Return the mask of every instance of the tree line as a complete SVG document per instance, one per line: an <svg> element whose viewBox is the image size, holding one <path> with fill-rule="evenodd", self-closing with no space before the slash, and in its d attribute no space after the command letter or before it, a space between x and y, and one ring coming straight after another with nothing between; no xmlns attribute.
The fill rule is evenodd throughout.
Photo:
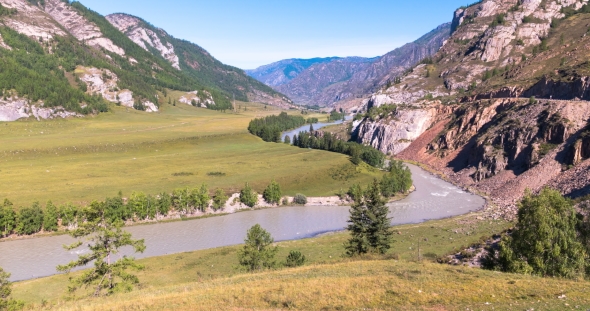
<svg viewBox="0 0 590 311"><path fill-rule="evenodd" d="M282 132L305 125L307 122L305 118L301 116L295 116L289 115L285 112L281 112L278 116L274 115L261 118L253 119L249 124L248 129L250 133L259 137L268 142L274 142L278 143L281 142L281 136Z"/></svg>
<svg viewBox="0 0 590 311"><path fill-rule="evenodd" d="M31 235L41 232L55 232L61 228L72 229L78 228L82 224L97 211L101 211L106 221L111 224L155 220L176 211L182 216L206 211L210 208L214 211L223 210L228 199L226 193L221 189L216 189L211 195L206 183L198 187L175 189L171 194L164 192L157 195L147 195L142 192L133 192L129 198L124 199L121 192L116 196L107 198L102 201L93 201L87 206L77 206L70 203L57 206L50 201L43 206L40 202L35 202L30 206L15 208L13 203L6 198L0 206L0 237L6 237L13 234L22 235ZM282 202L283 195L280 185L273 179L262 194L263 198L267 203L278 205ZM250 208L258 205L258 195L247 182L245 186L240 192L239 201Z"/></svg>
<svg viewBox="0 0 590 311"><path fill-rule="evenodd" d="M328 132L312 131L314 132L303 132L293 137L293 145L303 148L307 148L330 151L345 154L351 156L351 160L354 164L358 164L363 161L372 166L379 168L383 167L385 159L385 155L380 151L372 147L359 144L355 142L347 142Z"/></svg>

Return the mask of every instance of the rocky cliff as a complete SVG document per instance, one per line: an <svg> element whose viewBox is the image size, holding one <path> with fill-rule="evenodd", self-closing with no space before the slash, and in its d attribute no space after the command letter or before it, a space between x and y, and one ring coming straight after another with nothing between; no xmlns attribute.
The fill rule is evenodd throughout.
<svg viewBox="0 0 590 311"><path fill-rule="evenodd" d="M376 90L385 85L392 82L406 70L422 60L431 56L438 51L450 34L451 24L449 23L440 26L416 41L405 45L380 57L374 58L360 58L356 57L301 60L286 60L252 70L247 71L248 74L292 98L297 104L332 106L342 101L359 98Z"/></svg>
<svg viewBox="0 0 590 311"><path fill-rule="evenodd" d="M586 5L588 1L516 0L486 0L466 8L456 10L452 24L452 35L432 59L408 70L399 82L383 88L364 100L355 109L368 116L355 126L355 139L402 158L421 162L438 170L456 182L490 195L493 201L505 215L514 215L516 202L527 188L536 191L547 185L558 188L565 194L575 197L590 194L590 141L589 137L590 105L589 79L590 73L586 52L590 46L590 39L587 35L590 22L590 6ZM394 112L374 118L378 106L396 105Z"/></svg>

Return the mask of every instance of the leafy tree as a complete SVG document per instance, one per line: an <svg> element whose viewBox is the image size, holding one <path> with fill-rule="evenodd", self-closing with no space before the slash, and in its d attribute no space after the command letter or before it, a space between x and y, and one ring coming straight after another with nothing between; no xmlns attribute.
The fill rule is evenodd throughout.
<svg viewBox="0 0 590 311"><path fill-rule="evenodd" d="M351 237L347 243L346 248L346 255L353 256L372 252L382 254L386 253L391 246L392 238L392 233L390 230L390 219L387 217L389 210L380 192L380 186L376 178L364 194L362 198L358 200L351 206L349 223L347 230L351 233Z"/></svg>
<svg viewBox="0 0 590 311"><path fill-rule="evenodd" d="M361 186L358 184L353 184L349 189L347 193L350 198L355 202L362 203L363 194L363 190Z"/></svg>
<svg viewBox="0 0 590 311"><path fill-rule="evenodd" d="M169 212L172 205L172 199L170 195L166 192L164 192L159 195L157 210L158 215L166 216Z"/></svg>
<svg viewBox="0 0 590 311"><path fill-rule="evenodd" d="M240 202L247 206L252 207L254 207L258 202L258 194L252 190L252 189L249 185L249 183L246 183L245 188L241 190L240 195Z"/></svg>
<svg viewBox="0 0 590 311"><path fill-rule="evenodd" d="M59 213L57 207L50 201L48 201L46 205L44 216L43 225L43 229L46 231L57 231L58 229L58 223Z"/></svg>
<svg viewBox="0 0 590 311"><path fill-rule="evenodd" d="M258 271L264 269L273 268L275 265L275 257L279 247L273 247L274 240L271 235L258 224L257 224L248 230L243 249L239 252L238 257L240 265L248 271Z"/></svg>
<svg viewBox="0 0 590 311"><path fill-rule="evenodd" d="M556 190L545 188L537 196L528 192L519 204L518 223L510 236L503 239L498 250L493 253L491 257L492 264L487 266L505 271L546 276L575 278L584 274L585 266L588 256L582 244L578 239L576 228L578 224L578 220L572 201L565 198Z"/></svg>
<svg viewBox="0 0 590 311"><path fill-rule="evenodd" d="M289 135L286 135L284 141L285 144L291 144L291 139Z"/></svg>
<svg viewBox="0 0 590 311"><path fill-rule="evenodd" d="M306 260L306 257L299 251L293 251L292 249L286 259L285 266L290 267L296 267L303 266Z"/></svg>
<svg viewBox="0 0 590 311"><path fill-rule="evenodd" d="M3 237L5 237L13 233L16 228L17 220L17 215L13 208L13 204L7 199L5 199L2 206L0 206L0 231Z"/></svg>
<svg viewBox="0 0 590 311"><path fill-rule="evenodd" d="M10 297L12 293L12 284L9 280L11 274L6 272L0 267L0 310L19 310L24 307L24 303L22 302L11 299Z"/></svg>
<svg viewBox="0 0 590 311"><path fill-rule="evenodd" d="M383 176L380 184L382 193L386 197L391 197L398 193L405 193L409 191L412 185L412 174L409 168L400 161L392 161L389 168L389 173Z"/></svg>
<svg viewBox="0 0 590 311"><path fill-rule="evenodd" d="M195 206L196 207L202 212L205 212L208 207L209 207L210 199L209 192L208 188L206 184L202 184L200 188L199 189L195 189L193 193L193 198Z"/></svg>
<svg viewBox="0 0 590 311"><path fill-rule="evenodd" d="M225 193L222 189L218 188L215 193L213 199L213 209L216 211L223 209L228 199L227 195Z"/></svg>
<svg viewBox="0 0 590 311"><path fill-rule="evenodd" d="M71 283L69 290L73 292L82 287L95 287L94 296L99 296L104 290L108 294L121 291L130 291L134 285L139 283L138 277L126 271L130 269L140 270L144 267L136 263L134 258L125 256L115 261L115 257L122 247L129 246L136 252L141 252L145 250L144 240L133 240L131 234L122 230L123 223L119 221L114 223L107 221L104 210L97 205L93 205L89 210L86 216L86 221L69 235L80 240L75 244L63 246L68 250L76 249L84 244L88 245L90 253L81 255L75 260L66 265L59 265L56 270L69 273L75 267L83 267L90 263L94 262L94 267L83 272L79 277L70 279Z"/></svg>
<svg viewBox="0 0 590 311"><path fill-rule="evenodd" d="M271 204L279 204L280 200L282 196L282 192L280 186L276 181L272 180L268 187L264 190L263 195L264 200L268 203Z"/></svg>
<svg viewBox="0 0 590 311"><path fill-rule="evenodd" d="M42 228L43 222L43 212L40 206L39 202L35 202L32 207L21 208L18 214L17 220L17 224L16 233L23 235L29 235L40 232Z"/></svg>

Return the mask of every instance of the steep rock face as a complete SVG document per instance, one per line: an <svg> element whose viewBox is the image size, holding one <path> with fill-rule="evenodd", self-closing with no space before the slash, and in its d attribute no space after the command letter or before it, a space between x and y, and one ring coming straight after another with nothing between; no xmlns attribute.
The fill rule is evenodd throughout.
<svg viewBox="0 0 590 311"><path fill-rule="evenodd" d="M120 104L129 108L134 108L136 100L133 96L133 92L127 89L120 90L117 84L119 80L116 74L106 69L90 68L78 67L76 71L78 73L80 80L87 84L87 92L90 94L99 94L105 99L111 102ZM142 103L146 112L157 112L158 108L155 104L147 100L143 100Z"/></svg>
<svg viewBox="0 0 590 311"><path fill-rule="evenodd" d="M174 52L174 46L168 42L163 42L158 34L150 29L143 27L143 24L141 20L132 16L124 14L113 14L106 17L111 24L124 33L134 42L147 51L148 51L148 45L153 48L159 51L162 57L169 61L173 67L180 70L179 59L178 55ZM166 36L163 32L162 36Z"/></svg>
<svg viewBox="0 0 590 311"><path fill-rule="evenodd" d="M32 5L27 0L0 0L0 3L5 7L18 10L15 15L7 16L3 17L4 24L20 33L37 39L46 40L52 39L55 36L65 36L67 35L56 21L47 14L39 7Z"/></svg>
<svg viewBox="0 0 590 311"><path fill-rule="evenodd" d="M438 108L432 108L430 109L398 109L392 116L388 116L375 122L361 122L353 131L353 137L360 143L370 145L386 154L395 155L402 151L427 130L436 120L438 113Z"/></svg>
<svg viewBox="0 0 590 311"><path fill-rule="evenodd" d="M75 113L66 111L63 107L55 107L47 108L43 107L43 103L31 104L25 99L20 99L15 97L13 98L8 98L5 100L0 100L0 122L15 121L19 119L32 117L38 120L44 119L65 118L79 116Z"/></svg>
<svg viewBox="0 0 590 311"><path fill-rule="evenodd" d="M87 20L67 4L61 0L45 0L45 11L77 39L83 42L89 46L98 47L122 56L125 55L125 51L121 48L117 46L109 39L105 37L97 26Z"/></svg>

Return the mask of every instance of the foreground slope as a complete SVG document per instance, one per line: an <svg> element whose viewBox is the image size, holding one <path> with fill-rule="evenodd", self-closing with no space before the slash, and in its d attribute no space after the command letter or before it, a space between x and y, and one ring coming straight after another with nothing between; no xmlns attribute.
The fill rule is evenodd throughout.
<svg viewBox="0 0 590 311"><path fill-rule="evenodd" d="M481 213L419 224L394 227L395 241L389 255L352 260L342 258L343 244L350 236L346 233L337 233L316 238L276 243L279 247L278 260L284 259L291 250L301 251L309 260L305 267L258 273L243 273L235 269L238 264L237 255L240 245L140 260L147 267L139 276L144 285L134 292L96 299L85 299L81 293L72 301L63 296L68 282L66 275L15 283L15 297L26 301L30 310L43 304L47 308L63 310L91 310L118 309L165 310L172 309L189 310L248 309L267 310L288 309L311 310L356 310L366 308L378 310L464 310L468 308L478 310L541 310L586 309L590 307L590 283L583 281L560 280L491 272L473 268L436 264L432 261L463 246L478 242L480 236L489 236L510 226L505 221L481 220Z"/></svg>
<svg viewBox="0 0 590 311"><path fill-rule="evenodd" d="M560 189L563 193L575 198L590 194L588 123L590 112L587 91L588 66L586 52L590 42L587 36L590 8L584 4L588 1L540 1L485 0L470 7L459 9L455 14L452 36L430 63L421 64L405 75L400 83L381 90L365 100L359 109L369 109L387 104L397 104L397 110L391 114L384 114L364 119L354 130L357 141L370 144L385 152L434 166L459 183L489 194L505 213L514 215L516 201L528 187L534 191L548 185Z"/></svg>

